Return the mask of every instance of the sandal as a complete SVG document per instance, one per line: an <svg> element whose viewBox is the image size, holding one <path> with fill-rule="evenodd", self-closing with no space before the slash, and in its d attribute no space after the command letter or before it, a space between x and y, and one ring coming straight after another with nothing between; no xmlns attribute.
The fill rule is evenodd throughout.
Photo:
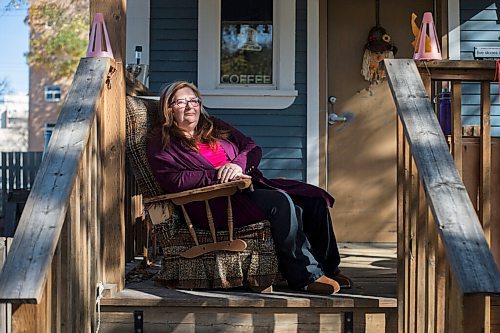
<svg viewBox="0 0 500 333"><path fill-rule="evenodd" d="M345 275L339 272L330 278L338 282L341 288L348 289L352 288L353 283L351 279Z"/></svg>
<svg viewBox="0 0 500 333"><path fill-rule="evenodd" d="M338 282L333 279L327 277L327 276L323 275L317 279L313 282L304 287L303 290L307 291L311 293L322 295L331 295L337 293L341 288Z"/></svg>

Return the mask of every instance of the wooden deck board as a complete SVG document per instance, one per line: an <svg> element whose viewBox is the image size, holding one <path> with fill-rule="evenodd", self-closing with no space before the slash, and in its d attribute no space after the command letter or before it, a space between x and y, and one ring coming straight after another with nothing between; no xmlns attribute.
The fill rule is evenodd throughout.
<svg viewBox="0 0 500 333"><path fill-rule="evenodd" d="M285 308L302 307L327 308L336 307L345 308L368 307L397 307L396 292L396 249L395 244L358 244L346 243L339 246L342 259L341 264L341 271L352 278L354 282L354 288L341 290L338 294L330 296L320 296L298 292L293 292L283 287L275 287L273 292L263 294L248 292L241 290L198 290L194 291L169 289L156 286L152 280L127 284L125 289L112 297L103 300L102 305L107 306L160 306L191 307L195 306L212 307Z"/></svg>

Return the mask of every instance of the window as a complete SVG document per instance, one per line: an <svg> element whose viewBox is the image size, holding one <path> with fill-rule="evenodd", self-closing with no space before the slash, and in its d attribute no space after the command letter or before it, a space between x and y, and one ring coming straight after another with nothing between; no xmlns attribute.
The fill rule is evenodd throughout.
<svg viewBox="0 0 500 333"><path fill-rule="evenodd" d="M205 0L199 2L198 49L198 85L204 97L204 103L207 107L222 108L259 108L282 109L291 105L297 95L294 85L295 75L295 0Z"/></svg>
<svg viewBox="0 0 500 333"><path fill-rule="evenodd" d="M59 86L46 86L44 92L45 101L50 102L59 102L61 98L61 87Z"/></svg>
<svg viewBox="0 0 500 333"><path fill-rule="evenodd" d="M259 84L273 84L273 42L272 38L273 16L273 0L264 0L236 2L229 0L221 0L221 17L220 84L246 84L250 85Z"/></svg>

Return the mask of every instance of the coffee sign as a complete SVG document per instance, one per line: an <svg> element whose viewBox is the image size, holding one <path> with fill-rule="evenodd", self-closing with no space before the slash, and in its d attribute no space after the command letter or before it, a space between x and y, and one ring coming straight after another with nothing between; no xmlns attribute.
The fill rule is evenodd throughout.
<svg viewBox="0 0 500 333"><path fill-rule="evenodd" d="M272 84L272 79L271 75L253 74L223 74L221 77L221 83L234 84Z"/></svg>

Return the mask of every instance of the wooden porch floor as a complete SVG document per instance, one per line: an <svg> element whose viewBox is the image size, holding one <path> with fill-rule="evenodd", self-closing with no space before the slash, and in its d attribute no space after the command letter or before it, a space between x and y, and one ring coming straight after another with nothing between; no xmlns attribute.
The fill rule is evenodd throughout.
<svg viewBox="0 0 500 333"><path fill-rule="evenodd" d="M273 293L254 293L242 290L220 291L193 291L169 289L155 286L151 279L145 281L128 283L126 289L102 301L101 327L103 332L119 332L131 330L134 326L133 311L143 311L144 331L149 332L299 332L348 332L352 325L352 332L395 332L397 325L396 275L396 244L362 244L346 243L339 245L342 259L341 266L342 272L351 277L354 282L353 288L341 290L338 294L330 296L319 296L291 291L282 286L274 287Z"/></svg>

